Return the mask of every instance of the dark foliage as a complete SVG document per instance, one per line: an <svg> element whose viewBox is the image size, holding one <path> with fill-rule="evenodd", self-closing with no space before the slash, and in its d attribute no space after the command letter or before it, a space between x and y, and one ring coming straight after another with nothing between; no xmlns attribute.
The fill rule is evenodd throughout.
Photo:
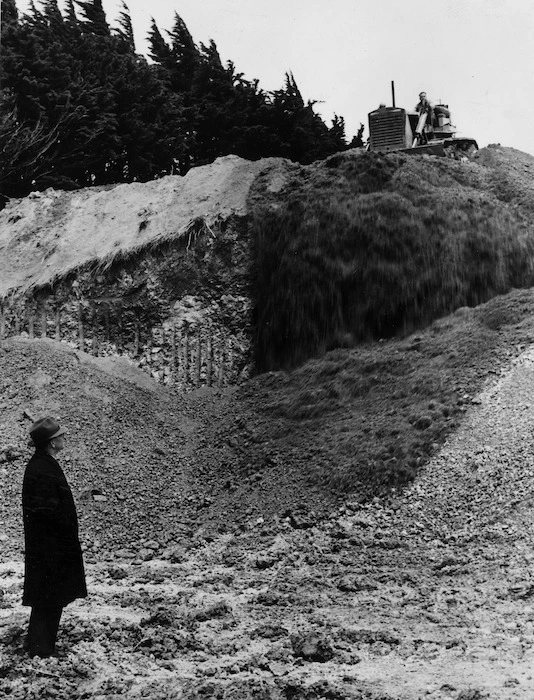
<svg viewBox="0 0 534 700"><path fill-rule="evenodd" d="M109 26L101 0L68 0L63 14L58 7L58 0L44 0L39 7L31 3L29 14L19 17L14 0L2 2L2 30L0 139L13 157L0 166L0 195L4 197L23 196L33 189L49 187L76 187L149 179L176 172L183 174L192 166L210 162L217 157L232 153L252 159L268 156L284 156L307 163L346 147L343 119L336 116L330 129L313 110L313 102L304 103L292 74L287 76L284 88L270 95L236 71L232 62L223 65L214 42L197 47L182 18L176 14L173 27L165 39L153 20L149 35L151 63L137 54L128 6L123 1L115 29Z"/></svg>

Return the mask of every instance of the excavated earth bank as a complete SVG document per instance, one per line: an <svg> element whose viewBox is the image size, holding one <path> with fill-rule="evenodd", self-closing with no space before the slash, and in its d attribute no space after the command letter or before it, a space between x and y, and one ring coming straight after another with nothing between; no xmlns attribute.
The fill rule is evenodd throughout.
<svg viewBox="0 0 534 700"><path fill-rule="evenodd" d="M170 176L152 182L67 192L48 190L10 203L0 214L0 336L51 337L94 355L128 357L162 383L178 385L182 389L215 385L221 387L235 384L250 376L253 356L251 348L251 255L248 228L249 206L247 202L252 185L260 177L267 193L274 193L284 186L289 172L300 167L280 158L251 162L230 155L210 165L191 170L186 177Z"/></svg>
<svg viewBox="0 0 534 700"><path fill-rule="evenodd" d="M415 700L420 698L467 700L533 697L534 614L532 570L534 482L532 411L534 384L534 291L517 290L475 309L463 309L408 338L332 352L292 372L273 372L235 386L202 386L184 395L178 383L159 383L124 357L94 355L48 338L10 337L0 350L0 483L2 487L0 549L0 698L89 698L230 698ZM67 608L61 627L57 659L29 660L21 647L29 611L21 607L22 547L19 503L22 474L30 453L26 441L30 415L55 414L68 428L68 446L61 459L77 500L91 595ZM398 443L420 471L414 483L370 501L361 483L338 491L360 462L393 458ZM513 169L509 152L502 170L510 182L529 181L530 160L519 155ZM40 267L28 265L19 279L21 288L43 279ZM198 232L209 237L215 225L204 210ZM342 393L349 383L366 391Z"/></svg>

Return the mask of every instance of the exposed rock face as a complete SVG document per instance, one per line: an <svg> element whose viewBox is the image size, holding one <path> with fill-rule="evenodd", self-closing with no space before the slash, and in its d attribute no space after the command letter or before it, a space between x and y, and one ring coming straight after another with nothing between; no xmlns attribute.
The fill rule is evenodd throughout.
<svg viewBox="0 0 534 700"><path fill-rule="evenodd" d="M251 335L250 246L247 223L247 200L252 183L260 175L266 188L275 191L284 185L286 171L296 166L275 158L251 163L235 156L224 157L209 165L191 170L185 177L171 176L151 182L69 192L46 191L12 202L0 215L0 336L52 337L95 355L120 355L130 358L160 382L176 384L182 388L233 384L249 375L252 360Z"/></svg>
<svg viewBox="0 0 534 700"><path fill-rule="evenodd" d="M188 388L201 385L226 385L248 375L250 362L251 308L246 228L238 218L214 228L203 226L191 233L191 240L180 238L147 250L141 255L117 260L105 269L82 269L29 294L14 295L3 302L4 336L51 337L100 356L118 355L130 358L161 382Z"/></svg>

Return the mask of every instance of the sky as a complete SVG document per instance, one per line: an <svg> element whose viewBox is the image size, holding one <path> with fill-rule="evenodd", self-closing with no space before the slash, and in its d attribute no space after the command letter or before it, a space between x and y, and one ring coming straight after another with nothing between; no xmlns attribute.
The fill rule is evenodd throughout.
<svg viewBox="0 0 534 700"><path fill-rule="evenodd" d="M530 0L284 0L126 0L132 17L137 52L147 54L146 38L153 17L163 35L173 26L175 12L181 16L197 44L214 40L223 61L232 60L237 70L249 79L257 78L262 89L270 91L283 87L285 73L291 71L304 98L317 101L316 110L330 126L334 113L344 117L348 139L357 133L360 123L365 125L364 139L368 136L367 115L381 103L392 104L391 84L394 80L396 106L413 109L418 100L418 93L423 89L432 101L448 104L459 135L475 138L481 148L495 142L534 154L534 87L534 3ZM122 0L102 0L109 23L113 25L121 10ZM25 11L28 6L27 0L16 0L20 10Z"/></svg>

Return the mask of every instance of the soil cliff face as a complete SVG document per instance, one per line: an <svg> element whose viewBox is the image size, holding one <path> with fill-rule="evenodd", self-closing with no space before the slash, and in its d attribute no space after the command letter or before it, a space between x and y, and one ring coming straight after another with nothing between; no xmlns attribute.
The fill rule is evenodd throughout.
<svg viewBox="0 0 534 700"><path fill-rule="evenodd" d="M267 174L276 166L275 186L284 170L291 166L287 162L274 159L251 162L235 156L226 156L209 165L193 169L184 177L169 176L147 183L136 183L99 188L89 188L73 192L48 191L32 194L25 199L12 201L0 214L0 296L12 290L24 290L51 284L55 279L84 266L100 264L120 256L125 257L150 245L182 237L190 242L199 221L210 227L233 216L243 217L248 213L246 201L251 184L260 173Z"/></svg>
<svg viewBox="0 0 534 700"><path fill-rule="evenodd" d="M67 192L45 191L11 203L0 214L0 336L50 337L99 356L117 355L130 359L160 382L184 388L234 385L252 375L255 367L278 369L369 337L394 334L396 328L415 328L461 305L477 303L514 286L524 286L531 272L532 173L534 158L498 147L482 150L474 160L455 161L448 159L369 154L354 150L305 167L278 158L252 162L231 155L191 171L185 177L173 176L152 182ZM472 279L460 273L473 267L467 259L480 254L486 266ZM421 317L418 322L403 318L408 312ZM441 259L431 251L441 245ZM420 273L427 262L431 273Z"/></svg>
<svg viewBox="0 0 534 700"><path fill-rule="evenodd" d="M234 384L250 375L252 358L251 345L251 264L247 200L252 183L260 175L267 180L270 191L282 187L286 172L295 166L275 158L253 163L231 155L181 177L167 177L154 182L72 192L46 191L12 203L0 214L0 296L4 297L0 312L0 334L6 337L21 334L25 337L51 337L96 355L117 355L129 358L159 381L185 388Z"/></svg>

